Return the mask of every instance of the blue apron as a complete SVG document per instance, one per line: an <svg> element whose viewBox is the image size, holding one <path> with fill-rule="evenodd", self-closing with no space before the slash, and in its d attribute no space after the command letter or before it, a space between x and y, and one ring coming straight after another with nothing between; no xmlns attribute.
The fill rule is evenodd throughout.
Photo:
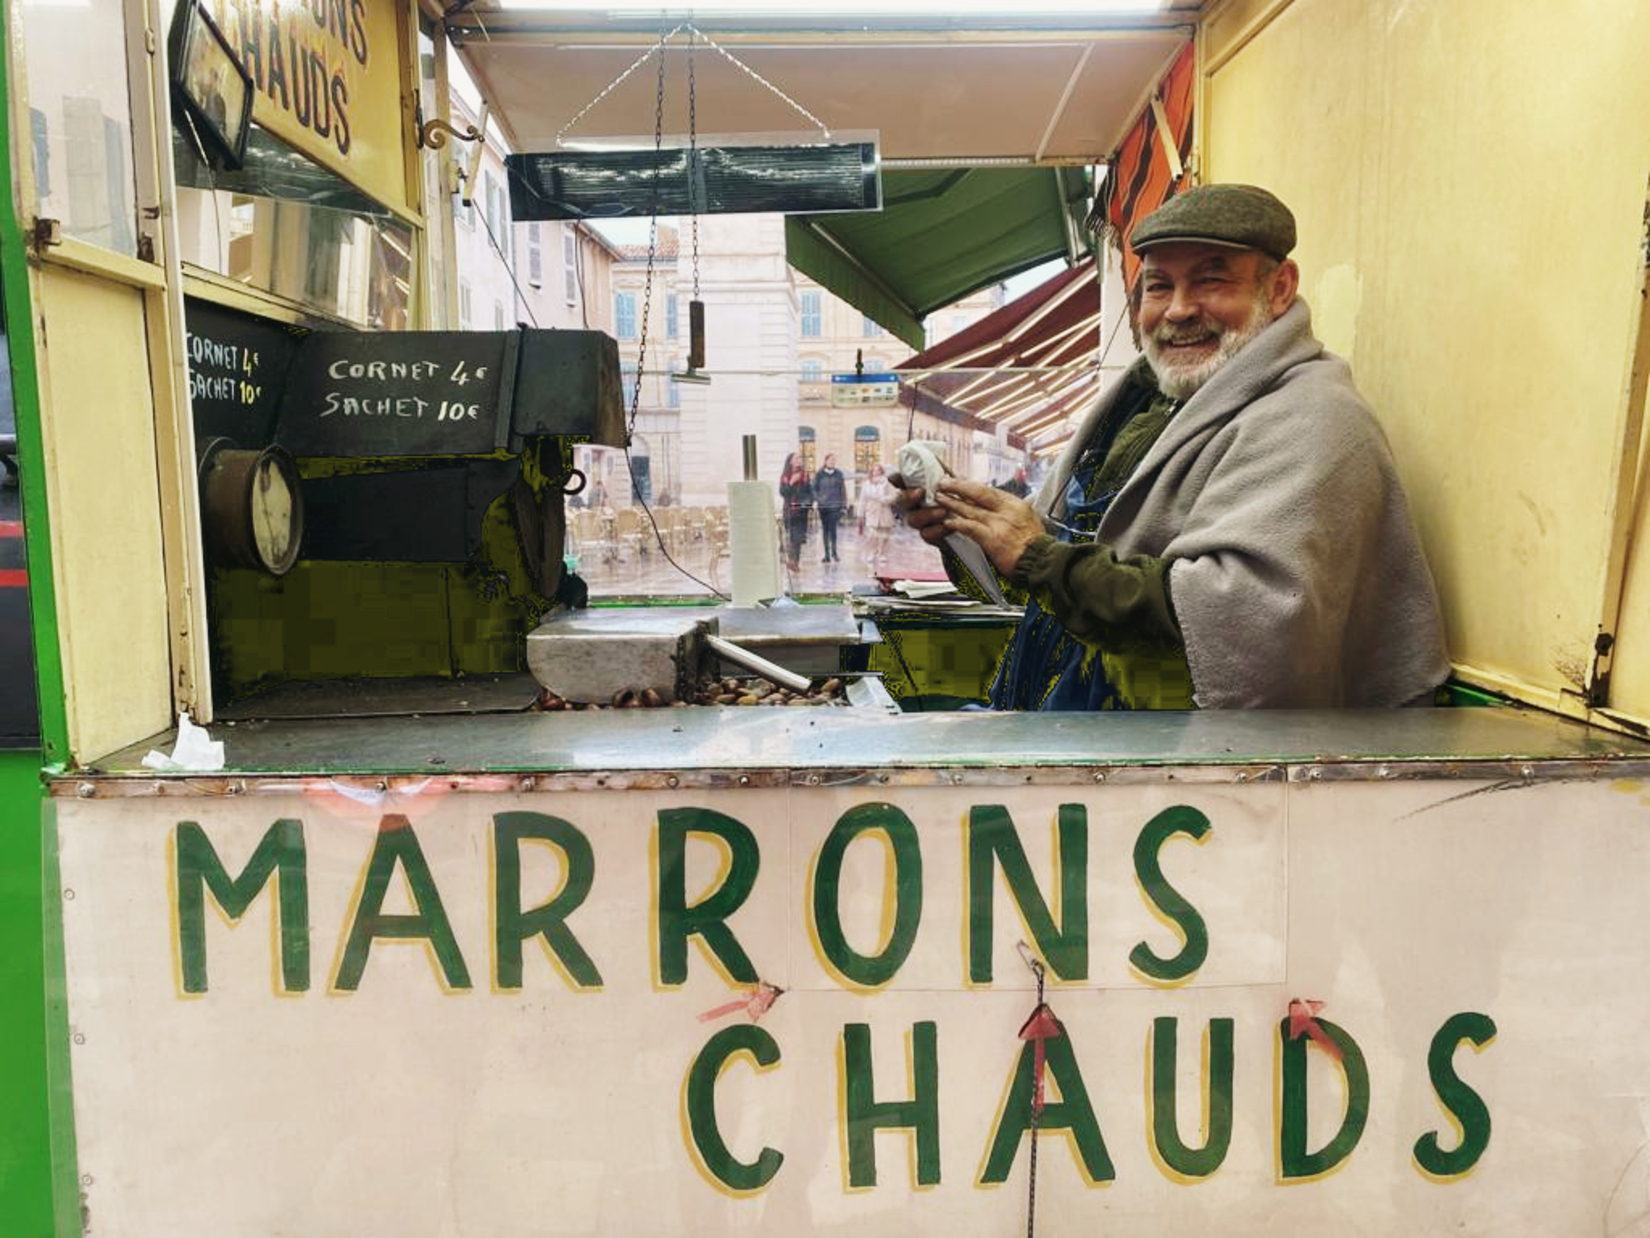
<svg viewBox="0 0 1650 1238"><path fill-rule="evenodd" d="M1100 656L1074 637L1030 596L1023 617L998 665L989 698L992 708L1002 710L1095 710L1127 708L1113 685L1107 681ZM1092 494L1105 452L1090 450L1079 459L1064 494L1065 524L1054 532L1058 541L1094 540L1101 519L1117 491Z"/></svg>

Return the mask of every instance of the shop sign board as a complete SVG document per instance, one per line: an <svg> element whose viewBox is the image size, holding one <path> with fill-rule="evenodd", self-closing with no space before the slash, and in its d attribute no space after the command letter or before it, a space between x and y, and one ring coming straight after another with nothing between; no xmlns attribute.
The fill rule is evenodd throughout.
<svg viewBox="0 0 1650 1238"><path fill-rule="evenodd" d="M1649 948L1641 895L1650 880L1650 798L1641 782L1235 781L1179 771L1162 781L1106 785L778 787L680 790L456 791L439 779L390 787L290 779L235 798L209 794L57 801L78 1169L98 1235L461 1234L701 1235L742 1231L843 1235L1025 1233L1035 1165L1034 1234L1561 1234L1642 1232L1650 1206Z"/></svg>
<svg viewBox="0 0 1650 1238"><path fill-rule="evenodd" d="M863 407L890 406L898 403L899 377L894 372L881 373L844 373L831 375L831 396L833 407Z"/></svg>
<svg viewBox="0 0 1650 1238"><path fill-rule="evenodd" d="M275 0L209 0L216 23L254 82L253 122L386 205L410 213L405 153L413 136L402 106L409 69L401 15L394 0L314 0L282 6Z"/></svg>

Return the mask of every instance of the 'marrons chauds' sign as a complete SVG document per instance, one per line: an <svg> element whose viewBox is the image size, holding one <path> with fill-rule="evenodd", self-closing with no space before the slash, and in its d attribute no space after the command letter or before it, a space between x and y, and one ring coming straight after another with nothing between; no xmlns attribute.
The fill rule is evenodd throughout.
<svg viewBox="0 0 1650 1238"><path fill-rule="evenodd" d="M1573 900L1531 842L1537 795L1477 798L1417 785L1130 785L1092 789L844 788L442 794L436 779L422 795L362 793L60 803L68 976L82 1168L121 1162L151 1187L103 1199L104 1214L192 1233L155 1188L184 1159L211 1154L219 1218L250 1234L342 1215L346 1180L371 1193L377 1232L410 1232L447 1207L483 1233L530 1232L549 1208L561 1219L544 1232L702 1234L767 1223L786 1233L886 1233L1022 1225L1033 1145L1041 1149L1037 1216L1056 1228L1110 1216L1193 1228L1215 1208L1236 1235L1373 1208L1415 1233L1520 1209L1551 1233L1610 1202L1583 1203L1532 1169L1578 1138L1573 1105L1595 1095L1598 1182L1633 1155L1601 1074L1615 1034L1596 1047L1566 1025L1561 908L1592 919L1589 941L1631 943L1617 899ZM133 1054L191 1122L154 1139L157 1115L125 1098ZM1604 787L1541 789L1597 799L1590 819L1617 830ZM1046 967L1045 1019L1028 957Z"/></svg>

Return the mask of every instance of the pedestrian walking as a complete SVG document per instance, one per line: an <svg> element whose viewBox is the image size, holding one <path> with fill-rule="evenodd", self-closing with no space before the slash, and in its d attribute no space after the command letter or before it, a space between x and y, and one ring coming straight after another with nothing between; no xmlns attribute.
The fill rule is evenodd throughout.
<svg viewBox="0 0 1650 1238"><path fill-rule="evenodd" d="M786 533L786 553L788 566L793 572L799 568L801 550L806 540L809 509L814 503L813 488L801 454L794 451L787 456L780 478L779 487Z"/></svg>
<svg viewBox="0 0 1650 1238"><path fill-rule="evenodd" d="M836 454L827 453L813 483L814 500L818 507L822 532L823 562L840 562L837 547L838 526L846 507L846 480L836 463Z"/></svg>
<svg viewBox="0 0 1650 1238"><path fill-rule="evenodd" d="M874 572L884 562L896 517L894 502L898 495L897 489L888 481L884 466L879 462L871 466L860 496L858 525L866 568Z"/></svg>

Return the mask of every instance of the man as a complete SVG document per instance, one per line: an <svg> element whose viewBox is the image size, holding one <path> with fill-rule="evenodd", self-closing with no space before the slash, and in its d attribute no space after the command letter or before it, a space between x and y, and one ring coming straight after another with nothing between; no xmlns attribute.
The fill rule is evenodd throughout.
<svg viewBox="0 0 1650 1238"><path fill-rule="evenodd" d="M978 542L1003 578L1027 593L1026 612L999 666L991 701L996 708L1368 707L1424 703L1449 673L1436 595L1384 437L1345 366L1313 336L1294 261L1295 220L1286 206L1263 188L1210 184L1183 192L1139 224L1129 239L1142 261L1137 314L1144 355L1089 413L1031 504L981 484L950 477L938 487L938 505L924 507L917 489L901 496L910 522L932 545L959 531Z"/></svg>

